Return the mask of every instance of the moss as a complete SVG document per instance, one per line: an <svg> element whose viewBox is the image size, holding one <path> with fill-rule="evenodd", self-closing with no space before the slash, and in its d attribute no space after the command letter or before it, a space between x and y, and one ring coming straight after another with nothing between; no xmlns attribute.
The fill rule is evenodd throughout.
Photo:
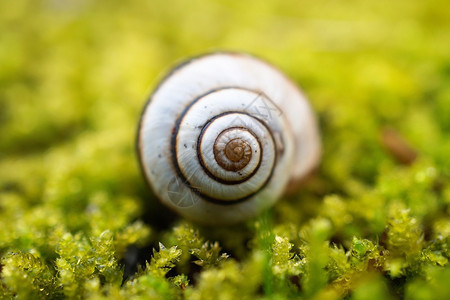
<svg viewBox="0 0 450 300"><path fill-rule="evenodd" d="M18 0L0 3L0 221L0 298L37 299L89 298L94 299L296 299L449 299L450 263L450 88L450 14L445 0L336 2L192 0L138 1L45 1ZM135 131L143 103L164 69L184 57L218 49L247 51L275 63L303 88L318 115L324 147L322 163L314 176L296 194L284 197L270 210L244 224L223 228L205 227L183 221L158 204L141 177L134 151Z"/></svg>

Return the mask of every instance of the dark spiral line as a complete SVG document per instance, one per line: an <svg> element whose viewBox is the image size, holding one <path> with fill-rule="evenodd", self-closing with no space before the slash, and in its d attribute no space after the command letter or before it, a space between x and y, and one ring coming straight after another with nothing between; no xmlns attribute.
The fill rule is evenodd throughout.
<svg viewBox="0 0 450 300"><path fill-rule="evenodd" d="M176 121L172 131L171 144L171 154L174 167L178 175L184 184L189 187L192 191L205 200L212 203L223 205L230 205L242 202L252 197L265 187L272 178L277 159L276 143L271 130L264 121L244 111L231 111L220 114L208 120L202 128L197 145L197 156L201 165L207 174L213 179L221 183L229 184L221 181L225 181L210 173L205 167L199 153L199 143L206 127L218 118L225 115L234 113L247 115L255 119L264 126L265 126L270 135L270 136L273 141L275 149L274 153L275 157L270 173L266 180L260 188L247 196L232 200L224 200L206 195L201 191L201 187L197 187L191 184L184 174L182 172L178 163L176 152L177 146L177 137L180 125L183 119L193 105L204 97L215 92L227 89L239 89L255 93L259 92L250 89L234 86L228 86L210 90L207 92L196 97L186 107ZM232 182L231 184L237 184L246 181L254 175L253 171L251 175L241 182ZM255 136L260 144L259 138ZM260 159L257 169L261 163ZM262 152L264 150L260 147Z"/></svg>
<svg viewBox="0 0 450 300"><path fill-rule="evenodd" d="M213 117L209 120L207 122L202 129L197 142L197 157L201 165L209 177L218 182L222 183L226 185L234 185L242 183L248 180L256 173L260 166L263 161L260 159L257 166L253 172L246 177L240 180L228 180L218 177L211 173L211 171L207 168L206 164L200 154L200 145L201 145L204 133L212 122L216 119L221 117L227 115L235 113L242 114L241 112L236 112L226 112ZM242 129L246 130L252 134L257 140L261 150L261 158L263 154L263 148L259 139L252 131L247 128L237 126L233 126L226 129L222 131L219 135L223 132L232 129Z"/></svg>

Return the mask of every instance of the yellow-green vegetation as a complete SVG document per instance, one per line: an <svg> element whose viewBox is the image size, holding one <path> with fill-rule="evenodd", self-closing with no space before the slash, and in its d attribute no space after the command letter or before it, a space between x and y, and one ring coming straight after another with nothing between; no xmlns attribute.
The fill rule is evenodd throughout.
<svg viewBox="0 0 450 300"><path fill-rule="evenodd" d="M286 298L321 299L450 299L450 11L446 0L291 1L233 1L165 0L157 1L5 0L0 3L0 299L39 299L89 298L98 299L282 299ZM180 59L218 49L252 52L278 66L303 87L317 113L323 136L324 150L322 164L312 179L296 194L282 199L275 207L247 223L228 228L206 228L183 221L160 206L146 186L138 167L133 145L140 111L161 73Z"/></svg>

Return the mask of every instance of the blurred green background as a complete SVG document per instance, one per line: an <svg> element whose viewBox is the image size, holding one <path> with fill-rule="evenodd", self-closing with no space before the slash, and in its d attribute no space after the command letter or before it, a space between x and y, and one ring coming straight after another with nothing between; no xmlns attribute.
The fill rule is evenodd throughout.
<svg viewBox="0 0 450 300"><path fill-rule="evenodd" d="M171 230L180 221L160 218L159 208L140 174L134 150L135 136L140 113L149 94L170 67L187 57L218 50L232 50L252 53L276 65L302 87L318 115L324 146L324 157L316 178L297 195L283 200L264 218L269 224L265 228L270 236L281 235L295 245L293 252L302 257L301 244L309 241L301 233L305 226L314 226L316 217L328 224L324 240L343 248L349 258L355 246L353 237L363 238L391 251L394 258L382 267L383 280L376 276L372 284L355 291L354 297L364 299L388 294L402 297L409 282L432 277L450 279L447 266L446 277L436 270L426 271L410 255L426 256L423 251L439 252L431 265L448 265L450 149L450 11L447 1L385 1L197 1L167 0L163 1L9 0L0 2L0 255L3 267L2 282L4 295L67 297L90 296L86 281L100 276L100 286L120 288L121 266L138 262L128 262L126 254L131 245L143 250L157 247L159 241L173 241ZM262 279L263 288L249 291L249 297L269 295L310 297L332 286L351 271L345 268L324 280L312 271L300 279L304 288L310 275L314 284L305 290L269 284ZM237 261L244 260L266 244L242 244L243 240L257 238L259 227L250 222L241 239L224 234L202 233L209 239L217 239ZM102 259L113 264L82 271L70 257L77 256L95 259L98 249L89 254L81 251L107 231L111 243ZM412 237L402 236L400 244L382 241L397 223L417 226L416 238L425 240L416 248L406 248ZM10 253L30 254L45 268L50 281L36 282L27 270L38 267L25 267L13 259ZM189 297L205 297L214 291L202 291L201 283L203 270L192 269L191 263L182 260L176 272L187 274L195 291ZM418 156L405 165L386 140L386 132L394 132L394 143L399 143ZM417 281L408 297L420 299L432 298L438 292L425 281ZM67 240L74 240L77 255L60 247ZM114 280L102 273L106 267L118 271ZM285 270L280 282L291 282L294 275ZM337 289L348 297L355 284ZM329 265L317 258L319 271ZM16 283L31 280L25 289ZM135 293L145 293L155 287L148 287ZM65 279L63 269L74 276ZM219 270L228 274L229 265ZM110 295L100 288L100 295ZM74 288L69 282L80 282Z"/></svg>

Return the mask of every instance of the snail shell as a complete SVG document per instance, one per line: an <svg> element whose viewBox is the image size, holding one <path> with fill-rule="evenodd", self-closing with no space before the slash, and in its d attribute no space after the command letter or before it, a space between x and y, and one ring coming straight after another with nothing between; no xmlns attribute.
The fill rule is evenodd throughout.
<svg viewBox="0 0 450 300"><path fill-rule="evenodd" d="M267 63L249 55L233 53L213 53L190 60L173 69L158 86L148 101L141 118L138 135L138 149L141 165L147 180L153 190L163 203L189 219L206 224L231 224L247 219L273 204L287 188L302 180L318 163L320 156L320 140L315 117L306 99L297 87L277 69Z"/></svg>

